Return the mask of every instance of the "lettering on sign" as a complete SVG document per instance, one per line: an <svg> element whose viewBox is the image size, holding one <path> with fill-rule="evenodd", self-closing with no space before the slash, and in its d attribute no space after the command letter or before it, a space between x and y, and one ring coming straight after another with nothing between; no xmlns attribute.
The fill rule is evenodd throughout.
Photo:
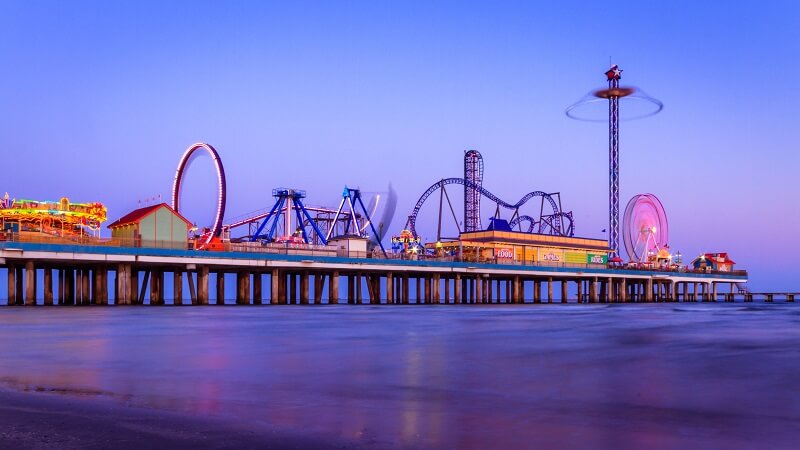
<svg viewBox="0 0 800 450"><path fill-rule="evenodd" d="M513 259L514 255L513 249L505 248L498 248L500 249L496 249L496 257L500 259Z"/></svg>
<svg viewBox="0 0 800 450"><path fill-rule="evenodd" d="M558 254L554 252L550 252L548 253L544 253L542 256L542 260L547 261L554 262L558 262L561 260L561 256Z"/></svg>
<svg viewBox="0 0 800 450"><path fill-rule="evenodd" d="M591 255L590 260L590 264L605 264L604 257L601 255Z"/></svg>

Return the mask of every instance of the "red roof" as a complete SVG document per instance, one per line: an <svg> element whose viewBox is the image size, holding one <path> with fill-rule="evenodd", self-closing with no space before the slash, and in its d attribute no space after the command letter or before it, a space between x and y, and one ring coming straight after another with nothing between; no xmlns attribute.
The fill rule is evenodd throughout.
<svg viewBox="0 0 800 450"><path fill-rule="evenodd" d="M716 263L721 264L735 264L735 262L728 257L728 253L724 252L718 253L706 253L703 255L706 260L710 260Z"/></svg>
<svg viewBox="0 0 800 450"><path fill-rule="evenodd" d="M189 225L192 226L192 223L185 218L167 204L164 203L148 206L134 210L107 226L110 229L116 227L140 222L145 217L154 212L158 209L163 206L173 213Z"/></svg>

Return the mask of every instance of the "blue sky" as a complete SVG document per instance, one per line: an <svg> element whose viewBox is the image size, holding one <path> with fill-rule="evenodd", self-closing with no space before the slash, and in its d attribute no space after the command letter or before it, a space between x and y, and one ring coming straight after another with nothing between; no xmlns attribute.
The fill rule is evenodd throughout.
<svg viewBox="0 0 800 450"><path fill-rule="evenodd" d="M463 150L479 149L486 163L485 187L504 198L514 201L530 190L561 191L564 208L574 210L578 234L598 238L607 226L607 126L573 121L562 114L567 106L601 84L610 58L624 69L623 84L637 85L666 104L661 115L621 124L622 203L637 193L652 192L660 197L670 218L672 247L686 255L725 250L752 274L754 288L800 289L795 275L800 223L798 200L800 73L800 6L793 2L523 2L72 2L0 1L0 137L5 165L3 189L15 197L54 199L65 195L77 201L102 201L108 205L111 220L136 207L139 199L161 194L167 200L177 160L189 144L204 140L219 149L228 175L229 217L270 205L272 187L289 186L306 189L310 204L335 206L344 183L381 192L391 180L400 197L393 227L398 232L420 193L440 178L460 175ZM210 220L214 189L209 161L195 163L187 181L186 214L196 221ZM420 216L420 232L434 237L434 214Z"/></svg>

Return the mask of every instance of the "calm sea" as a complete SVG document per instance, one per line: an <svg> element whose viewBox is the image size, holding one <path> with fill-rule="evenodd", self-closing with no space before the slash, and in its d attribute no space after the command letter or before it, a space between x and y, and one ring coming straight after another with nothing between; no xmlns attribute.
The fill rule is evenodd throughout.
<svg viewBox="0 0 800 450"><path fill-rule="evenodd" d="M378 445L441 448L798 448L800 429L800 304L737 304L372 306L74 307L0 307L0 381L7 386L103 395L134 406L173 410L192 415L233 417L252 424Z"/></svg>

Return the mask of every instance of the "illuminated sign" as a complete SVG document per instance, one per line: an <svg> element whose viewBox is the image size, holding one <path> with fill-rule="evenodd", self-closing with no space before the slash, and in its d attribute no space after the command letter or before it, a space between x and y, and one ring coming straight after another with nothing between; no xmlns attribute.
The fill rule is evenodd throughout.
<svg viewBox="0 0 800 450"><path fill-rule="evenodd" d="M514 257L514 252L512 248L497 248L495 251L496 257L499 259L513 259Z"/></svg>
<svg viewBox="0 0 800 450"><path fill-rule="evenodd" d="M539 260L547 262L561 262L563 258L563 253L561 250L551 249L540 249L539 252Z"/></svg>
<svg viewBox="0 0 800 450"><path fill-rule="evenodd" d="M587 254L587 263L589 264L593 264L604 265L608 263L608 256L604 254Z"/></svg>
<svg viewBox="0 0 800 450"><path fill-rule="evenodd" d="M586 264L587 258L586 253L580 252L565 252L564 257L564 262L572 264Z"/></svg>

